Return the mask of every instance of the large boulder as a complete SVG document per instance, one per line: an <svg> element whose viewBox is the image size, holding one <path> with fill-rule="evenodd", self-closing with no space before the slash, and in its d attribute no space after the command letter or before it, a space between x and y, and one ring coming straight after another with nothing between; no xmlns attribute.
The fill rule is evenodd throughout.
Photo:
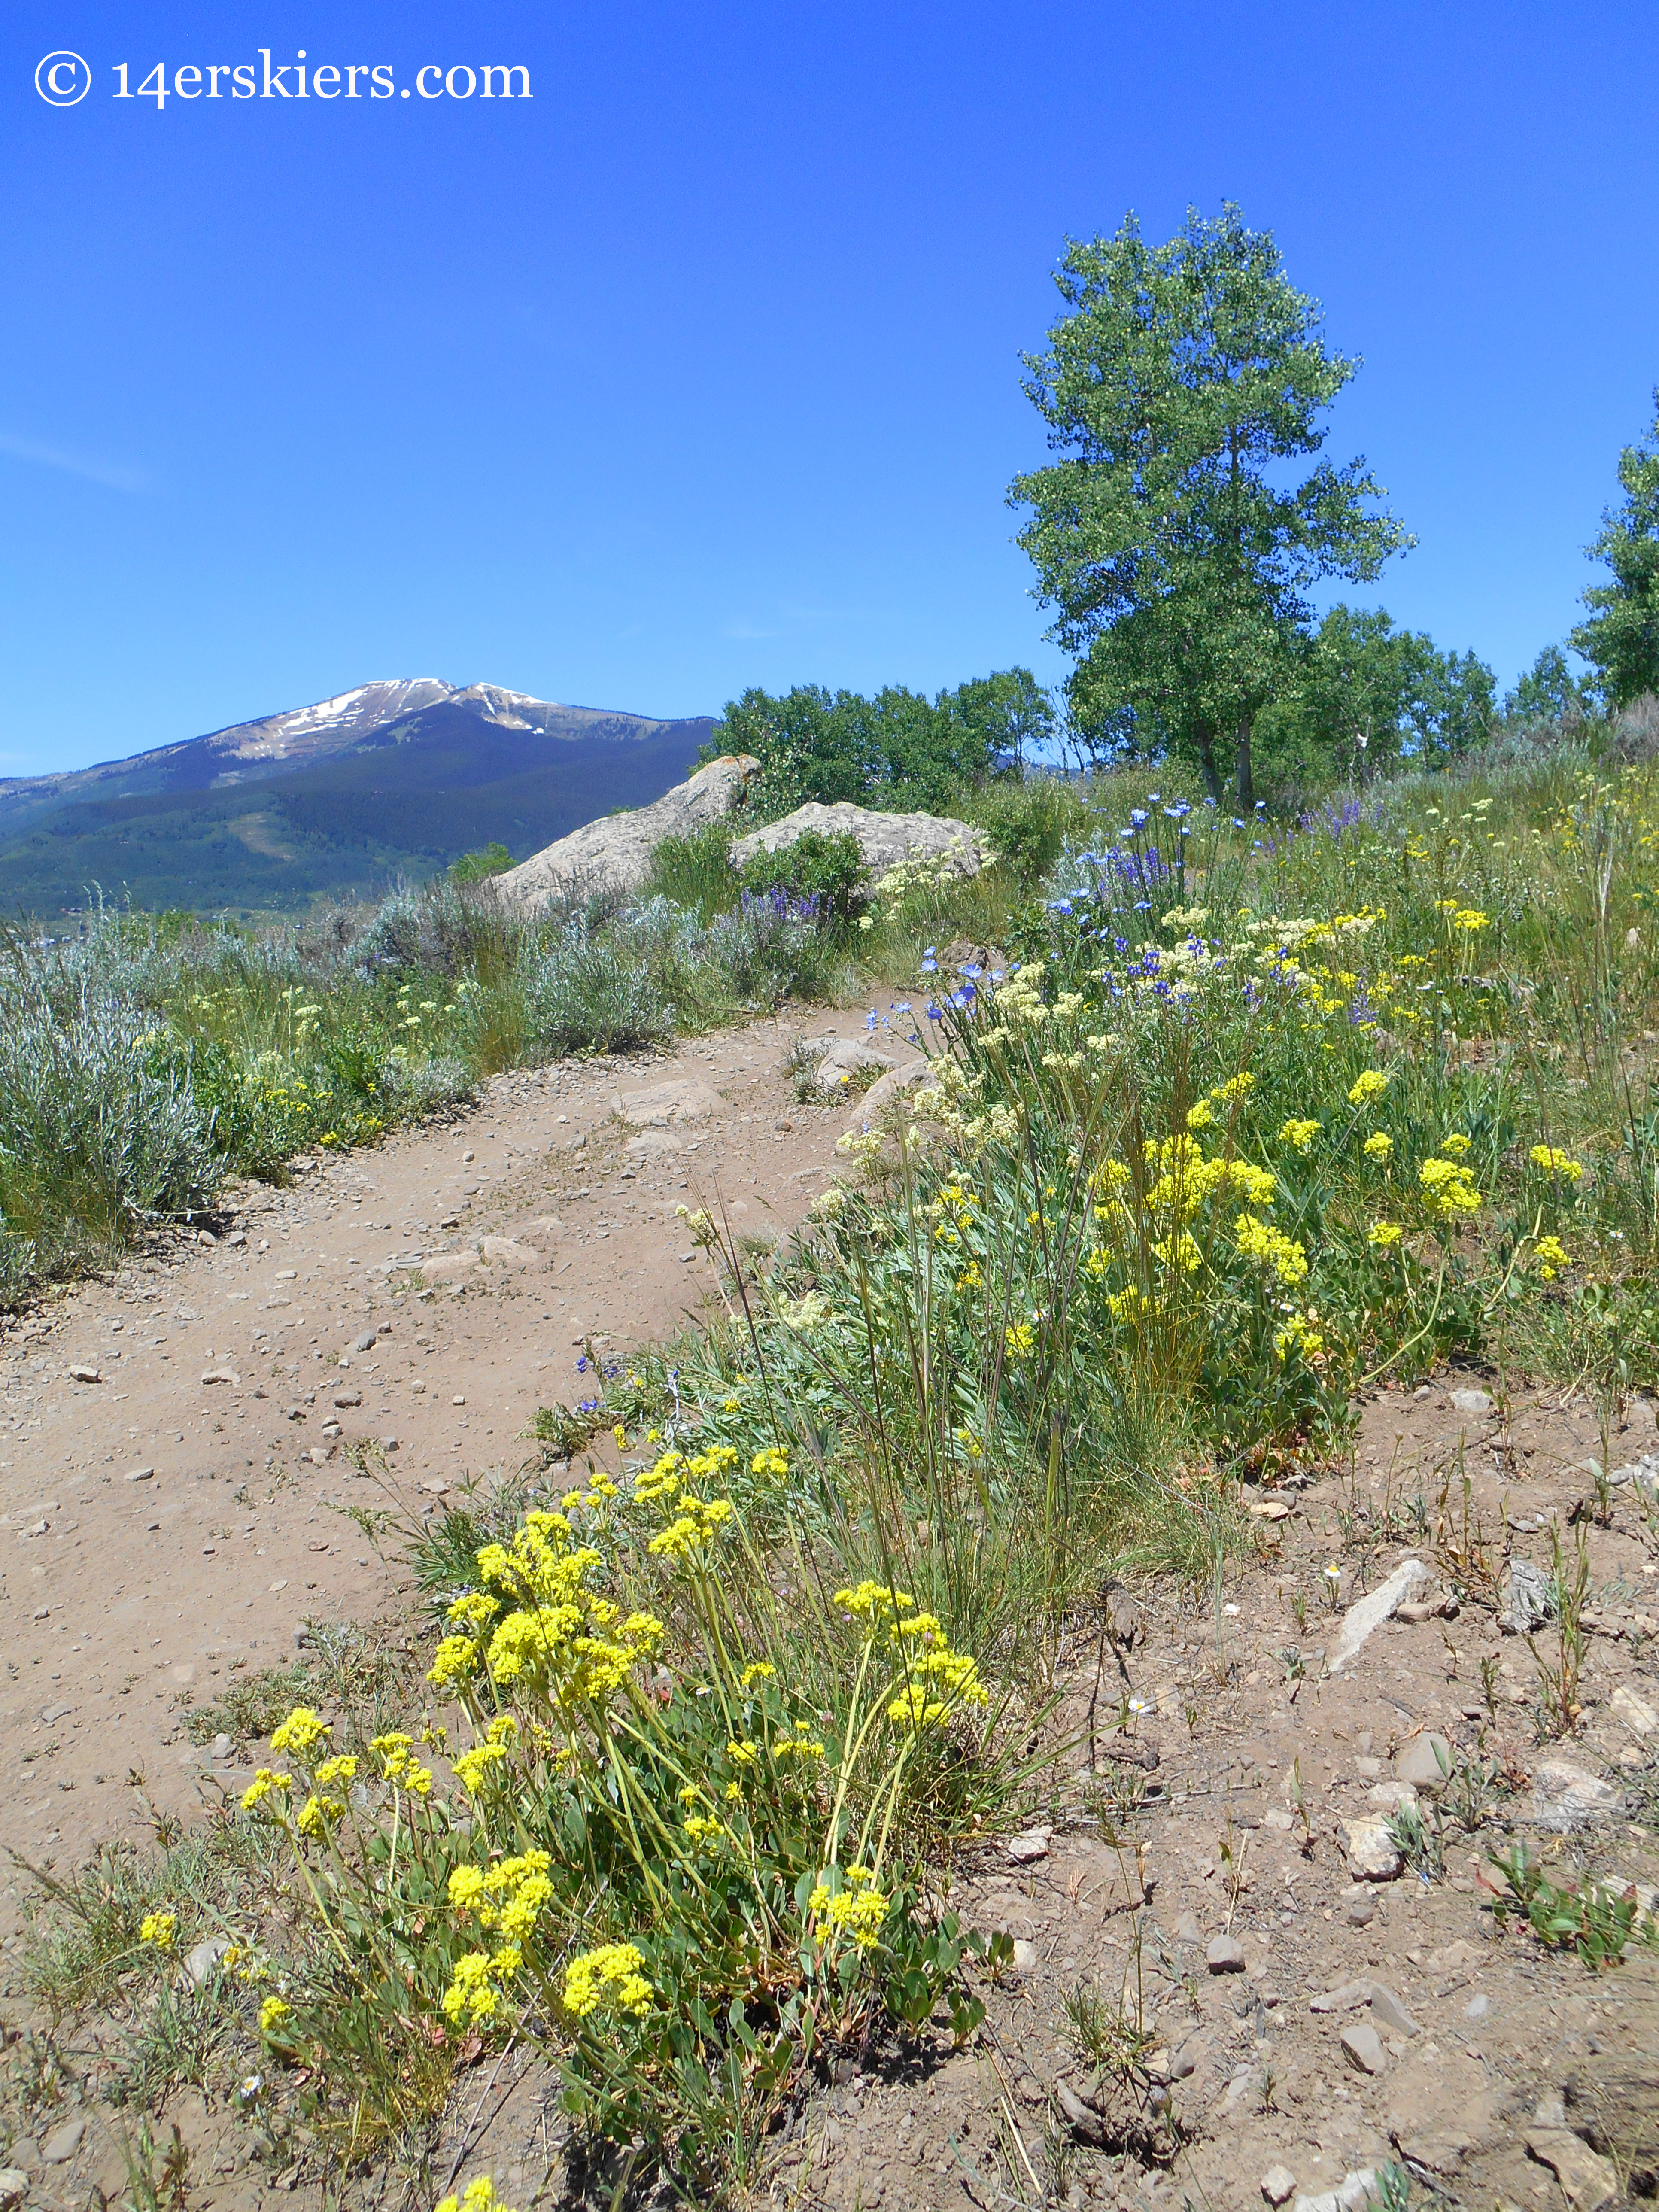
<svg viewBox="0 0 1659 2212"><path fill-rule="evenodd" d="M666 836L689 835L723 817L738 800L759 763L747 756L726 756L707 765L650 805L602 818L582 827L495 878L496 888L509 902L532 911L560 896L582 897L601 891L631 891L644 880L653 851Z"/></svg>
<svg viewBox="0 0 1659 2212"><path fill-rule="evenodd" d="M739 870L758 852L774 852L793 842L805 833L852 834L872 876L878 881L906 859L946 862L952 872L967 878L978 874L985 859L976 832L964 821L924 813L889 813L872 811L846 802L827 805L813 802L734 842L732 857Z"/></svg>

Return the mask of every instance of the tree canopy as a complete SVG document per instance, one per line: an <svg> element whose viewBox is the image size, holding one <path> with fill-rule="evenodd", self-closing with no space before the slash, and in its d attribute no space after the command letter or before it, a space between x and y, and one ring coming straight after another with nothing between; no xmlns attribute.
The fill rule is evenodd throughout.
<svg viewBox="0 0 1659 2212"><path fill-rule="evenodd" d="M1282 464L1316 454L1325 439L1318 421L1358 366L1326 347L1317 304L1291 286L1271 234L1250 231L1231 203L1213 222L1190 210L1183 228L1164 246L1148 246L1132 213L1114 236L1070 241L1055 279L1067 311L1049 331L1048 352L1027 356L1025 389L1049 426L1049 446L1066 458L1013 480L1008 499L1032 513L1018 539L1037 568L1039 600L1058 610L1049 635L1081 657L1068 685L1073 715L1084 728L1130 710L1137 744L1195 757L1213 797L1231 767L1242 805L1253 801L1252 735L1256 715L1290 682L1307 642L1306 587L1322 576L1371 580L1389 555L1413 541L1378 502L1383 495L1363 462L1318 463L1297 484L1285 485Z"/></svg>
<svg viewBox="0 0 1659 2212"><path fill-rule="evenodd" d="M962 789L1018 769L1026 754L1048 744L1055 726L1053 704L1030 671L1016 667L942 690L933 700L902 686L887 686L872 696L808 684L776 696L753 687L726 705L702 758L745 751L761 762L757 799L773 815L809 802L879 803L939 811Z"/></svg>
<svg viewBox="0 0 1659 2212"><path fill-rule="evenodd" d="M1426 633L1396 629L1386 611L1337 605L1328 612L1288 677L1285 690L1261 710L1256 727L1256 750L1264 771L1283 784L1317 781L1333 769L1356 781L1377 775L1407 757L1427 767L1444 766L1481 741L1492 726L1495 679L1492 670L1474 654L1443 652Z"/></svg>
<svg viewBox="0 0 1659 2212"><path fill-rule="evenodd" d="M1604 512L1603 528L1587 551L1613 570L1612 582L1586 589L1582 597L1592 615L1570 634L1568 642L1596 672L1596 685L1609 709L1624 707L1644 693L1659 692L1659 390L1655 390L1655 421L1647 440L1623 449L1617 471L1625 497L1621 507Z"/></svg>

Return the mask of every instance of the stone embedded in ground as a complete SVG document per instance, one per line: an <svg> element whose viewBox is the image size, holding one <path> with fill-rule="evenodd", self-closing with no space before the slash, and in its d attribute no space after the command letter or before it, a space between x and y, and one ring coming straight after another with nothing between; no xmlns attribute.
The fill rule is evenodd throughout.
<svg viewBox="0 0 1659 2212"><path fill-rule="evenodd" d="M1281 2164L1274 2164L1261 2176L1260 2185L1261 2196L1270 2206L1277 2207L1284 2203L1294 2191L1296 2185L1295 2175Z"/></svg>
<svg viewBox="0 0 1659 2212"><path fill-rule="evenodd" d="M368 1329L359 1334L355 1342L355 1349L360 1352L364 1352L374 1348L378 1341L377 1331L371 1329Z"/></svg>
<svg viewBox="0 0 1659 2212"><path fill-rule="evenodd" d="M30 2185L28 2174L20 2166L0 2167L0 2212L12 2212L25 2201L29 2192Z"/></svg>
<svg viewBox="0 0 1659 2212"><path fill-rule="evenodd" d="M586 896L599 890L631 890L642 883L656 847L671 835L685 836L727 815L760 764L750 756L728 756L708 764L650 805L592 822L494 879L495 890L511 906L534 911L562 896Z"/></svg>
<svg viewBox="0 0 1659 2212"><path fill-rule="evenodd" d="M1212 1939L1206 1947L1205 1961L1211 1974L1231 1973L1243 1971L1246 1962L1243 1946L1236 1937L1222 1934Z"/></svg>
<svg viewBox="0 0 1659 2212"><path fill-rule="evenodd" d="M877 1122L884 1111L908 1091L925 1084L933 1072L931 1062L920 1058L903 1063L880 1077L860 1103L859 1109L848 1125L848 1133L857 1133Z"/></svg>
<svg viewBox="0 0 1659 2212"><path fill-rule="evenodd" d="M1406 2008L1397 1995L1385 1984L1373 1980L1369 1984L1370 2014L1394 2033L1409 2038L1421 2033L1419 2024Z"/></svg>
<svg viewBox="0 0 1659 2212"><path fill-rule="evenodd" d="M1411 1784L1416 1790L1434 1793L1444 1789L1450 1777L1455 1759L1449 1740L1437 1732L1425 1729L1411 1737L1395 1757L1394 1774L1399 1781Z"/></svg>
<svg viewBox="0 0 1659 2212"><path fill-rule="evenodd" d="M1369 2021L1361 2021L1343 2030L1340 2038L1341 2048L1352 2065L1369 2075L1381 2075L1386 2069L1389 2061L1380 2035Z"/></svg>
<svg viewBox="0 0 1659 2212"><path fill-rule="evenodd" d="M1403 1866L1402 1857L1382 1819L1364 1817L1344 1820L1348 1868L1356 1878L1372 1881L1394 1880L1400 1875Z"/></svg>
<svg viewBox="0 0 1659 2212"><path fill-rule="evenodd" d="M1618 1816L1624 1810L1624 1796L1616 1787L1563 1758L1540 1759L1533 1772L1532 1818L1535 1825L1557 1833L1572 1833Z"/></svg>
<svg viewBox="0 0 1659 2212"><path fill-rule="evenodd" d="M198 1943L187 1954L185 1961L185 1970L191 1982L198 1987L206 1985L212 1978L220 1961L231 1947L228 1937L209 1937Z"/></svg>
<svg viewBox="0 0 1659 2212"><path fill-rule="evenodd" d="M1477 1993L1463 2008L1463 2017L1473 2023L1486 2019L1490 2010L1490 1999L1486 1993Z"/></svg>
<svg viewBox="0 0 1659 2212"><path fill-rule="evenodd" d="M1374 1631L1393 1614L1399 1605L1412 1595L1428 1580L1428 1571L1421 1559L1413 1557L1403 1561L1376 1589L1346 1609L1327 1658L1327 1675L1335 1675L1352 1665Z"/></svg>
<svg viewBox="0 0 1659 2212"><path fill-rule="evenodd" d="M1374 2168L1351 2171L1336 2188L1313 2195L1297 2195L1291 2212L1362 2212L1372 2203L1372 2192L1376 2177Z"/></svg>
<svg viewBox="0 0 1659 2212"><path fill-rule="evenodd" d="M1016 1972L1029 1972L1034 1970L1038 1962L1038 1952L1035 1943L1027 1939L1015 1938L1012 1943L1012 1963Z"/></svg>
<svg viewBox="0 0 1659 2212"><path fill-rule="evenodd" d="M1550 1580L1540 1569L1526 1560L1511 1560L1499 1613L1499 1626L1513 1633L1525 1634L1546 1624L1553 1615L1555 1601Z"/></svg>
<svg viewBox="0 0 1659 2212"><path fill-rule="evenodd" d="M835 1096L845 1089L857 1074L872 1068L890 1073L899 1065L897 1055L860 1037L838 1039L820 1060L813 1077L813 1085L825 1096Z"/></svg>
<svg viewBox="0 0 1659 2212"><path fill-rule="evenodd" d="M1049 1826L1036 1826L1009 1839L1005 1845L1005 1855L1018 1864L1033 1863L1047 1856L1050 1850L1053 1831Z"/></svg>
<svg viewBox="0 0 1659 2212"><path fill-rule="evenodd" d="M1638 1735L1644 1737L1659 1730L1659 1708L1626 1685L1621 1684L1613 1689L1608 1702L1613 1715Z"/></svg>
<svg viewBox="0 0 1659 2212"><path fill-rule="evenodd" d="M706 1082L696 1077L671 1078L636 1092L613 1094L611 1112L628 1127L639 1129L671 1127L684 1122L707 1119L719 1112L721 1102L717 1092Z"/></svg>
<svg viewBox="0 0 1659 2212"><path fill-rule="evenodd" d="M155 1471L154 1467L146 1466L128 1470L123 1478L125 1481L135 1483L149 1480L154 1478Z"/></svg>
<svg viewBox="0 0 1659 2212"><path fill-rule="evenodd" d="M65 2164L76 2157L85 2135L87 2124L84 2117L78 2116L66 2121L45 2138L40 2148L42 2160L48 2166Z"/></svg>
<svg viewBox="0 0 1659 2212"><path fill-rule="evenodd" d="M1309 2010L1317 2014L1337 2013L1358 2009L1370 2003L1373 1986L1369 1980L1358 1978L1310 1999Z"/></svg>
<svg viewBox="0 0 1659 2212"><path fill-rule="evenodd" d="M1524 2138L1528 2154L1554 2173L1573 2212L1600 2212L1600 2208L1612 2203L1620 2194L1617 2173L1612 2161L1596 2153L1565 2126L1535 2126L1527 2131Z"/></svg>
<svg viewBox="0 0 1659 2212"><path fill-rule="evenodd" d="M100 1370L91 1365L77 1364L70 1367L68 1371L70 1379L86 1383L95 1383L102 1381Z"/></svg>
<svg viewBox="0 0 1659 2212"><path fill-rule="evenodd" d="M1096 2148L1103 2148L1107 2141L1107 2130L1103 2117L1092 2108L1064 2077L1055 2079L1055 2099L1067 2123L1079 2140Z"/></svg>
<svg viewBox="0 0 1659 2212"><path fill-rule="evenodd" d="M1386 1818L1399 1811L1402 1806L1414 1806L1419 1802L1417 1789L1411 1783L1393 1779L1374 1784L1367 1793L1367 1803Z"/></svg>
<svg viewBox="0 0 1659 2212"><path fill-rule="evenodd" d="M1450 1404L1454 1410L1470 1417L1481 1417L1490 1412L1492 1402L1487 1393L1480 1389L1460 1389L1451 1393Z"/></svg>
<svg viewBox="0 0 1659 2212"><path fill-rule="evenodd" d="M736 842L732 848L732 865L741 870L757 854L776 852L810 830L825 836L852 835L865 862L877 881L906 860L923 860L947 866L951 873L967 878L979 874L983 862L978 835L971 826L957 819L924 813L888 813L864 808L845 802L827 805L811 801L784 817Z"/></svg>

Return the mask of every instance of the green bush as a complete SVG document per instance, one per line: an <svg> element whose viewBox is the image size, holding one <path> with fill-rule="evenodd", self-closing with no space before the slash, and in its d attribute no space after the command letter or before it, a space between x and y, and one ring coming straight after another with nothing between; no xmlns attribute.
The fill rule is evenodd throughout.
<svg viewBox="0 0 1659 2212"><path fill-rule="evenodd" d="M1011 871L1021 891L1030 890L1049 873L1067 846L1086 836L1091 817L1087 805L1070 786L1056 777L1036 777L1021 783L1008 782L994 785L976 797L970 815L1000 864Z"/></svg>
<svg viewBox="0 0 1659 2212"><path fill-rule="evenodd" d="M757 851L744 867L740 879L742 890L754 896L782 896L802 906L811 902L815 909L814 919L827 928L843 932L855 922L868 903L870 872L855 837L849 832L829 834L808 829L787 845Z"/></svg>
<svg viewBox="0 0 1659 2212"><path fill-rule="evenodd" d="M653 850L641 892L647 900L661 897L693 914L704 924L737 904L741 885L730 858L731 826L726 822L709 823L686 836L672 836L660 842Z"/></svg>
<svg viewBox="0 0 1659 2212"><path fill-rule="evenodd" d="M453 881L462 884L477 883L504 872L515 865L508 848L498 841L494 841L481 849L464 854L451 864L448 873Z"/></svg>

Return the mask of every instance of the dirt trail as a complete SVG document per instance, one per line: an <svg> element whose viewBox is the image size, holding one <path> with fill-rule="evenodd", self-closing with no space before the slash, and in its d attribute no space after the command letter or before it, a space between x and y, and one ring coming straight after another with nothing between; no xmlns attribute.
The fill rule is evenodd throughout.
<svg viewBox="0 0 1659 2212"><path fill-rule="evenodd" d="M1659 2164L1651 2052L1659 2044L1659 1963L1650 1954L1600 1977L1519 1929L1498 1935L1484 1888L1488 1851L1525 1840L1556 1880L1659 1881L1659 1540L1634 1480L1615 1486L1604 1526L1588 1462L1603 1447L1585 1403L1519 1392L1507 1409L1457 1376L1367 1399L1348 1468L1255 1497L1256 1556L1211 1599L1158 1584L1109 1596L1062 1651L1059 1685L1073 1744L1040 1829L959 1866L951 1898L971 1925L1015 1944L973 2050L929 2037L867 2075L844 2062L775 2139L757 2201L804 2207L1260 2205L1333 2212L1364 2195L1350 2178L1404 2158L1425 2200L1597 2209ZM709 1280L674 1209L721 1197L739 1234L792 1226L825 1179L852 1109L798 1105L783 1061L799 1024L781 1020L694 1042L657 1062L573 1064L497 1082L467 1119L313 1167L286 1191L246 1190L218 1242L159 1251L7 1338L0 1492L4 1686L0 1691L0 1842L59 1868L143 1822L127 1775L185 1814L245 1773L259 1745L189 1743L179 1705L293 1655L298 1623L389 1615L398 1593L335 1502L367 1495L343 1455L354 1437L381 1439L402 1498L418 1512L464 1475L514 1465L535 1405L580 1395L580 1340L659 1341L698 1305ZM533 2064L463 2086L436 2166L494 2174L514 2205L562 2201L556 2086ZM1536 1656L1496 1615L1515 1563L1549 1571L1551 1528L1587 1538L1591 1582L1577 1729L1540 1742ZM192 2094L169 2105L222 2212L276 2201L234 2112ZM1429 1809L1442 1784L1431 1735L1486 1808L1477 1830L1448 1826L1443 1866L1422 1872L1393 1863L1377 1830L1403 1800ZM1079 1986L1114 2010L1127 1990L1146 2034L1133 2094L1079 2058L1065 2009ZM46 2143L13 2148L33 2177L30 2207L77 2203L123 2181L117 2150L100 2118L57 2166ZM1341 1614L1416 1559L1424 1580L1334 1675ZM1637 1401L1613 1441L1613 1462L1659 1464L1654 1407ZM616 1095L655 1094L655 1124L630 1130L612 1112ZM1186 2137L1170 2172L1167 2103ZM861 1015L807 1024L860 1037ZM4 1899L5 1949L15 1948L15 1888Z"/></svg>
<svg viewBox="0 0 1659 2212"><path fill-rule="evenodd" d="M210 1704L240 1671L292 1660L301 1620L371 1620L394 1602L393 1581L335 1503L380 1503L343 1455L353 1438L380 1439L404 1503L430 1511L444 1485L518 1463L536 1406L585 1394L574 1364L585 1334L626 1347L664 1340L697 1307L711 1280L675 1209L722 1199L738 1235L793 1227L836 1162L835 1142L856 1109L799 1105L783 1064L801 1021L781 1019L697 1040L652 1060L573 1062L495 1079L465 1120L393 1135L378 1150L314 1160L286 1190L246 1186L228 1198L216 1243L174 1238L104 1283L85 1285L6 1334L0 1353L0 1842L45 1865L70 1866L103 1837L140 1832L145 1823L127 1778L139 1773L157 1807L190 1812L210 1793L214 1749L198 1750L182 1731L180 1698ZM640 1128L617 1119L612 1102L671 1086ZM813 1016L813 1035L864 1036L862 1015ZM16 1885L4 1882L0 1940L15 1942ZM228 1781L240 1753L216 1747Z"/></svg>

